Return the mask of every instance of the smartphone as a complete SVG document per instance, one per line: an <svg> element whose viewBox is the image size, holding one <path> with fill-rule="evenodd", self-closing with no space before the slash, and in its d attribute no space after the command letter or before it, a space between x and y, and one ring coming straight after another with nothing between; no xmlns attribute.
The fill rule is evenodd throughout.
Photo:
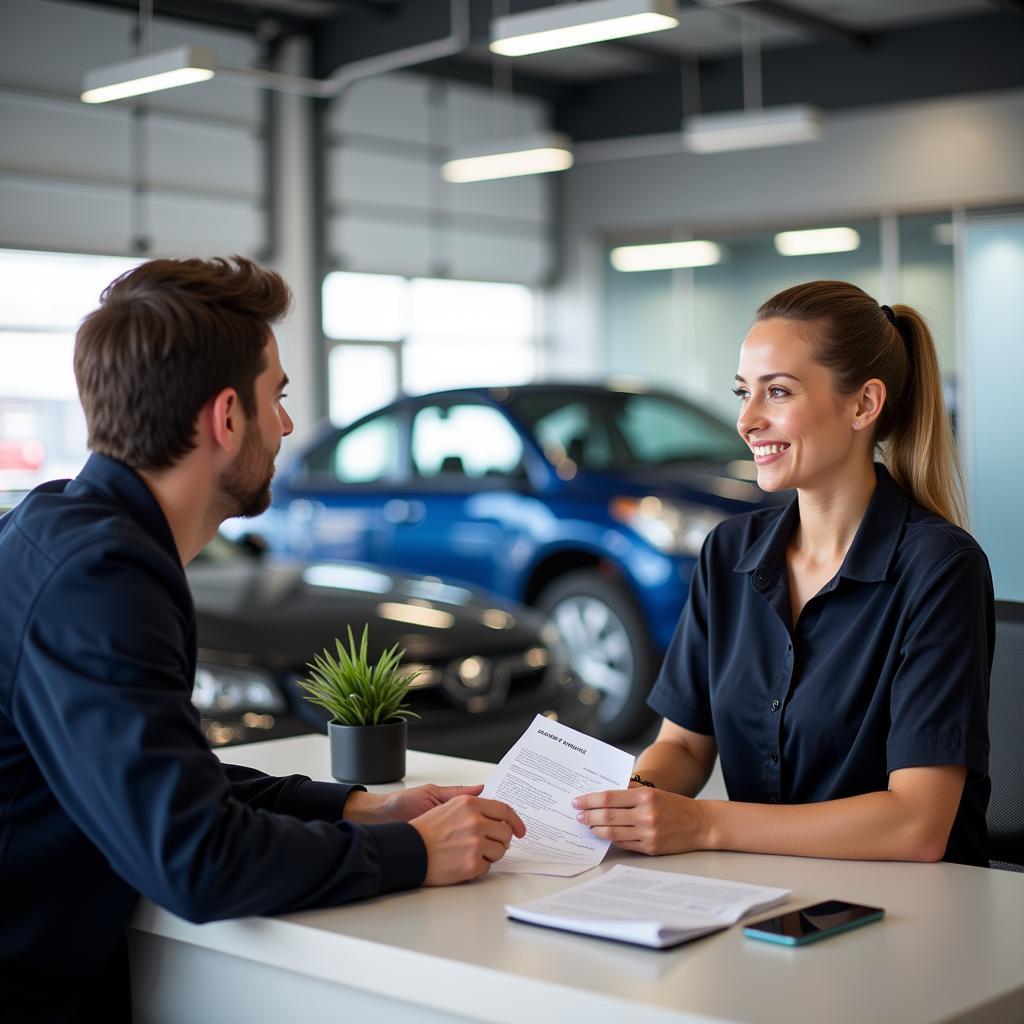
<svg viewBox="0 0 1024 1024"><path fill-rule="evenodd" d="M752 923L742 929L747 937L793 946L807 944L880 919L884 916L884 910L880 908L832 900Z"/></svg>

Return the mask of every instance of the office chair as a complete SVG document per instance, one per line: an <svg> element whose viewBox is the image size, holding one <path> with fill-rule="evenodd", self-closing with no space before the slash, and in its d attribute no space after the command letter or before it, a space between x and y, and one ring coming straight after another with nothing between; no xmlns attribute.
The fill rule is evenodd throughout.
<svg viewBox="0 0 1024 1024"><path fill-rule="evenodd" d="M991 797L987 814L991 867L1024 872L1024 602L996 601L996 643L992 670L989 715Z"/></svg>

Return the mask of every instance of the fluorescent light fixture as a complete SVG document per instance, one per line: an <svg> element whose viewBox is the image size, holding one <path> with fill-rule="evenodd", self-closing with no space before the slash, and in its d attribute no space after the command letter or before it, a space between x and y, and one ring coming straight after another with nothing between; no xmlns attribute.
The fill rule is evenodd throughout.
<svg viewBox="0 0 1024 1024"><path fill-rule="evenodd" d="M520 56L674 28L678 25L675 0L580 0L574 3L553 5L542 9L499 17L492 21L490 51L506 56Z"/></svg>
<svg viewBox="0 0 1024 1024"><path fill-rule="evenodd" d="M820 254L853 251L859 248L861 243L860 235L856 230L846 227L827 228L782 232L775 235L774 242L776 250L780 255L791 256Z"/></svg>
<svg viewBox="0 0 1024 1024"><path fill-rule="evenodd" d="M783 145L811 141L821 137L824 121L820 110L807 105L797 105L774 107L695 116L686 120L683 132L683 146L692 152L705 153Z"/></svg>
<svg viewBox="0 0 1024 1024"><path fill-rule="evenodd" d="M214 76L215 57L212 51L204 47L184 46L162 51L88 71L84 79L81 100L87 103L97 104L176 87L210 79Z"/></svg>
<svg viewBox="0 0 1024 1024"><path fill-rule="evenodd" d="M696 267L714 265L721 261L722 252L720 246L710 241L696 240L690 241L624 246L614 248L610 255L612 266L619 271L633 272Z"/></svg>
<svg viewBox="0 0 1024 1024"><path fill-rule="evenodd" d="M567 170L573 163L570 139L561 133L545 133L539 135L497 141L474 149L470 152L458 153L442 166L442 176L448 182L459 183Z"/></svg>

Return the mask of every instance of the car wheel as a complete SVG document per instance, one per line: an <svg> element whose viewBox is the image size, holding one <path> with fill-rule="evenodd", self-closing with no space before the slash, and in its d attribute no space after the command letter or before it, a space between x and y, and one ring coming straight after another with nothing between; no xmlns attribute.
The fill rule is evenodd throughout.
<svg viewBox="0 0 1024 1024"><path fill-rule="evenodd" d="M541 592L535 604L558 630L573 669L584 681L604 694L599 710L599 719L604 737L614 743L633 737L652 720L653 716L645 703L653 677L653 656L645 624L631 596L622 585L604 579L594 570L572 572L557 578Z"/></svg>

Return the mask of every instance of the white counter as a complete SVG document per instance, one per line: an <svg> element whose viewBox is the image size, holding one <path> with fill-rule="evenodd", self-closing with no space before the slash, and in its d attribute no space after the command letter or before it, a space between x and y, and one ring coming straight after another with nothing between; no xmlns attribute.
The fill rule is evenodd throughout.
<svg viewBox="0 0 1024 1024"><path fill-rule="evenodd" d="M747 1021L768 1024L973 1021L982 1024L1024 1021L1024 875L945 864L863 863L727 853L698 853L653 859L612 850L599 871L615 862L792 888L791 907L833 898L884 906L886 920L808 947L792 949L746 939L737 927L667 951L656 951L510 922L503 914L503 904L533 898L583 880L496 874L459 886L394 894L328 910L194 926L148 903L139 908L130 936L137 1022L270 1021L437 1021L466 1019L499 1022L586 1021L632 1024L675 1021ZM298 772L329 781L327 738L314 736L255 744L222 752L225 759L280 775ZM482 782L490 768L482 763L411 752L405 784Z"/></svg>

